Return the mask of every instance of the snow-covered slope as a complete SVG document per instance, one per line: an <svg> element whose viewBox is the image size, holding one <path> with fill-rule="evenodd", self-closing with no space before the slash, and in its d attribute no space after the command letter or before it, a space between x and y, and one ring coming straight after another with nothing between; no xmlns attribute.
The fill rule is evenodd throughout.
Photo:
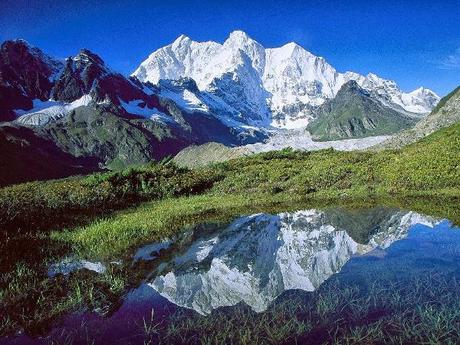
<svg viewBox="0 0 460 345"><path fill-rule="evenodd" d="M66 116L74 109L81 106L85 106L91 103L92 99L90 95L85 95L80 98L72 102L68 103L60 101L47 101L33 100L33 110L17 112L18 115L22 115L17 120L17 122L25 125L42 126L50 122Z"/></svg>
<svg viewBox="0 0 460 345"><path fill-rule="evenodd" d="M278 48L265 48L242 31L236 31L231 33L227 40L222 44L214 42L196 42L183 35L171 44L155 51L140 65L133 75L143 82L158 84L161 79L170 79L175 80L186 77L194 79L201 93L212 95L213 109L226 111L239 121L255 125L271 125L287 128L304 127L313 114L312 109L320 105L327 99L333 98L342 85L350 80L356 80L360 86L370 91L382 102L401 112L411 113L415 116L427 113L435 106L439 99L438 95L427 89L421 88L409 93L402 92L395 82L380 78L371 73L366 76L351 72L339 73L322 58L314 55L295 43L290 43Z"/></svg>
<svg viewBox="0 0 460 345"><path fill-rule="evenodd" d="M161 272L148 284L176 305L193 309L201 314L209 314L213 309L223 306L231 306L243 301L258 313L266 310L272 301L283 292L290 289L301 289L307 291L314 291L326 280L341 269L353 255L366 253L376 248L385 249L395 241L406 237L411 225L420 223L432 226L436 221L413 212L390 211L373 224L373 216L367 230L371 235L367 244L359 244L347 233L346 222L338 222L325 211L313 210L307 210L291 213L282 213L277 215L261 214L239 218L219 233L201 238L192 244L185 252L174 257L161 265Z"/></svg>

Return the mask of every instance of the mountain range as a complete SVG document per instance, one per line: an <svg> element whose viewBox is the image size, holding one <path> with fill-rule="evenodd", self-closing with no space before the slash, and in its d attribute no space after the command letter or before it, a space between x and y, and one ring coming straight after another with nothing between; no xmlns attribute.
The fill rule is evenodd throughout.
<svg viewBox="0 0 460 345"><path fill-rule="evenodd" d="M234 31L223 44L212 42L196 42L183 35L170 44L154 52L128 77L114 71L95 53L85 49L63 61L53 58L23 40L5 41L0 48L0 143L5 154L0 160L13 171L24 166L17 156L37 167L43 162L50 166L56 166L54 177L101 169L116 169L135 164L141 164L175 154L187 146L215 142L230 146L262 143L281 133L306 133L305 128L309 129L314 140L326 140L388 135L413 126L435 107L440 98L433 92L423 87L409 93L402 92L395 82L380 78L373 74L364 76L351 72L339 73L322 58L314 55L293 42L278 48L265 48L242 31ZM30 176L17 176L17 180L42 178L43 173L31 169Z"/></svg>
<svg viewBox="0 0 460 345"><path fill-rule="evenodd" d="M236 120L250 125L289 128L304 127L315 114L315 109L329 99L333 98L346 82L354 80L381 102L401 113L424 114L430 112L440 98L435 93L422 87L409 93L402 92L395 82L380 78L370 72L366 77L353 72L338 73L324 58L313 55L297 44L292 42L278 48L265 48L242 31L233 31L223 44L212 42L196 42L183 35L178 38L171 44L157 50L146 59L132 75L141 81L155 84L164 79L176 80L185 77L192 78L198 86L199 92L196 96L211 109L218 113L223 113Z"/></svg>

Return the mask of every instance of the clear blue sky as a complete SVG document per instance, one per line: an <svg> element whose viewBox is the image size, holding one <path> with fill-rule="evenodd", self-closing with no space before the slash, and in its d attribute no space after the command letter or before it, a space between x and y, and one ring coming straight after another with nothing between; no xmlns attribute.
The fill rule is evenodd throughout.
<svg viewBox="0 0 460 345"><path fill-rule="evenodd" d="M405 0L393 1L285 1L256 0L176 1L172 0L156 1L84 1L70 0L64 1L0 0L0 40L23 38L53 56L61 58L76 54L83 47L88 48L99 54L109 65L123 73L128 74L155 49L170 43L178 36L183 33L195 40L212 40L223 42L230 32L236 29L243 30L266 47L275 47L294 40L313 53L324 57L340 71L352 70L363 74L374 72L383 77L396 80L403 90L407 91L423 85L443 95L460 84L460 0L446 1Z"/></svg>

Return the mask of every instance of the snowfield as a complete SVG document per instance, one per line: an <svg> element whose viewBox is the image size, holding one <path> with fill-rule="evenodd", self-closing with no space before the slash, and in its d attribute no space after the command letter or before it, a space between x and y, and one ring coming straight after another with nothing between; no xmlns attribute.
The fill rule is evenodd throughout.
<svg viewBox="0 0 460 345"><path fill-rule="evenodd" d="M272 132L272 135L266 142L247 145L242 147L248 152L253 153L266 152L276 150L280 150L284 148L291 147L294 149L308 151L325 149L330 148L343 151L359 150L363 150L378 144L390 138L392 136L378 136L362 138L320 142L312 140L310 133L304 129L298 129L290 130L282 129L277 131Z"/></svg>
<svg viewBox="0 0 460 345"><path fill-rule="evenodd" d="M27 111L21 110L16 110L16 113L21 116L17 120L17 122L25 125L42 126L50 122L66 116L74 109L81 106L89 105L92 99L90 95L85 95L80 98L70 103L61 102L52 100L46 101L34 100L32 109Z"/></svg>

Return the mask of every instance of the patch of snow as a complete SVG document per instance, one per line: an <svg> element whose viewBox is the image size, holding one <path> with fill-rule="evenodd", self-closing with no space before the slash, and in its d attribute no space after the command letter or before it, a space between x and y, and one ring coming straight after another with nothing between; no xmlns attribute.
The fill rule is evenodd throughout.
<svg viewBox="0 0 460 345"><path fill-rule="evenodd" d="M180 107L188 112L201 111L207 112L209 109L207 105L203 102L193 93L186 89L175 92L171 90L162 90L159 96L170 99L176 103Z"/></svg>
<svg viewBox="0 0 460 345"><path fill-rule="evenodd" d="M158 110L154 108L148 108L143 100L134 100L127 102L122 101L124 100L119 99L121 107L127 112L131 114L142 116L148 118L149 118ZM144 105L141 104L144 103Z"/></svg>
<svg viewBox="0 0 460 345"><path fill-rule="evenodd" d="M29 110L17 109L14 110L17 116L21 116L28 113L33 113L53 106L62 105L63 103L64 102L55 101L51 100L43 101L39 99L34 99L35 100L32 100L33 104L32 109Z"/></svg>
<svg viewBox="0 0 460 345"><path fill-rule="evenodd" d="M90 104L92 100L91 96L85 95L80 98L70 103L61 102L52 100L46 101L42 101L37 99L33 100L33 109L26 111L20 110L16 110L16 114L21 116L16 121L22 124L36 126L43 126L50 122L66 116L73 110L81 106L85 106Z"/></svg>
<svg viewBox="0 0 460 345"><path fill-rule="evenodd" d="M145 261L153 260L153 259L157 258L158 254L161 250L167 249L171 246L172 242L170 241L163 241L165 242L160 242L147 245L142 247L138 249L134 256L134 261L144 260Z"/></svg>
<svg viewBox="0 0 460 345"><path fill-rule="evenodd" d="M154 121L163 121L174 122L173 118L155 108L150 108L145 105L143 100L133 100L129 102L124 102L123 100L119 99L121 105L124 110L130 114L137 115L150 119Z"/></svg>
<svg viewBox="0 0 460 345"><path fill-rule="evenodd" d="M106 271L105 265L100 262L92 262L85 260L75 260L71 258L67 258L59 262L51 265L48 269L48 276L53 277L59 274L67 275L77 270L86 269L100 274Z"/></svg>
<svg viewBox="0 0 460 345"><path fill-rule="evenodd" d="M300 118L287 117L287 118L280 120L274 120L271 125L274 127L282 129L299 129L304 128L308 125L310 118L311 117L298 117Z"/></svg>

